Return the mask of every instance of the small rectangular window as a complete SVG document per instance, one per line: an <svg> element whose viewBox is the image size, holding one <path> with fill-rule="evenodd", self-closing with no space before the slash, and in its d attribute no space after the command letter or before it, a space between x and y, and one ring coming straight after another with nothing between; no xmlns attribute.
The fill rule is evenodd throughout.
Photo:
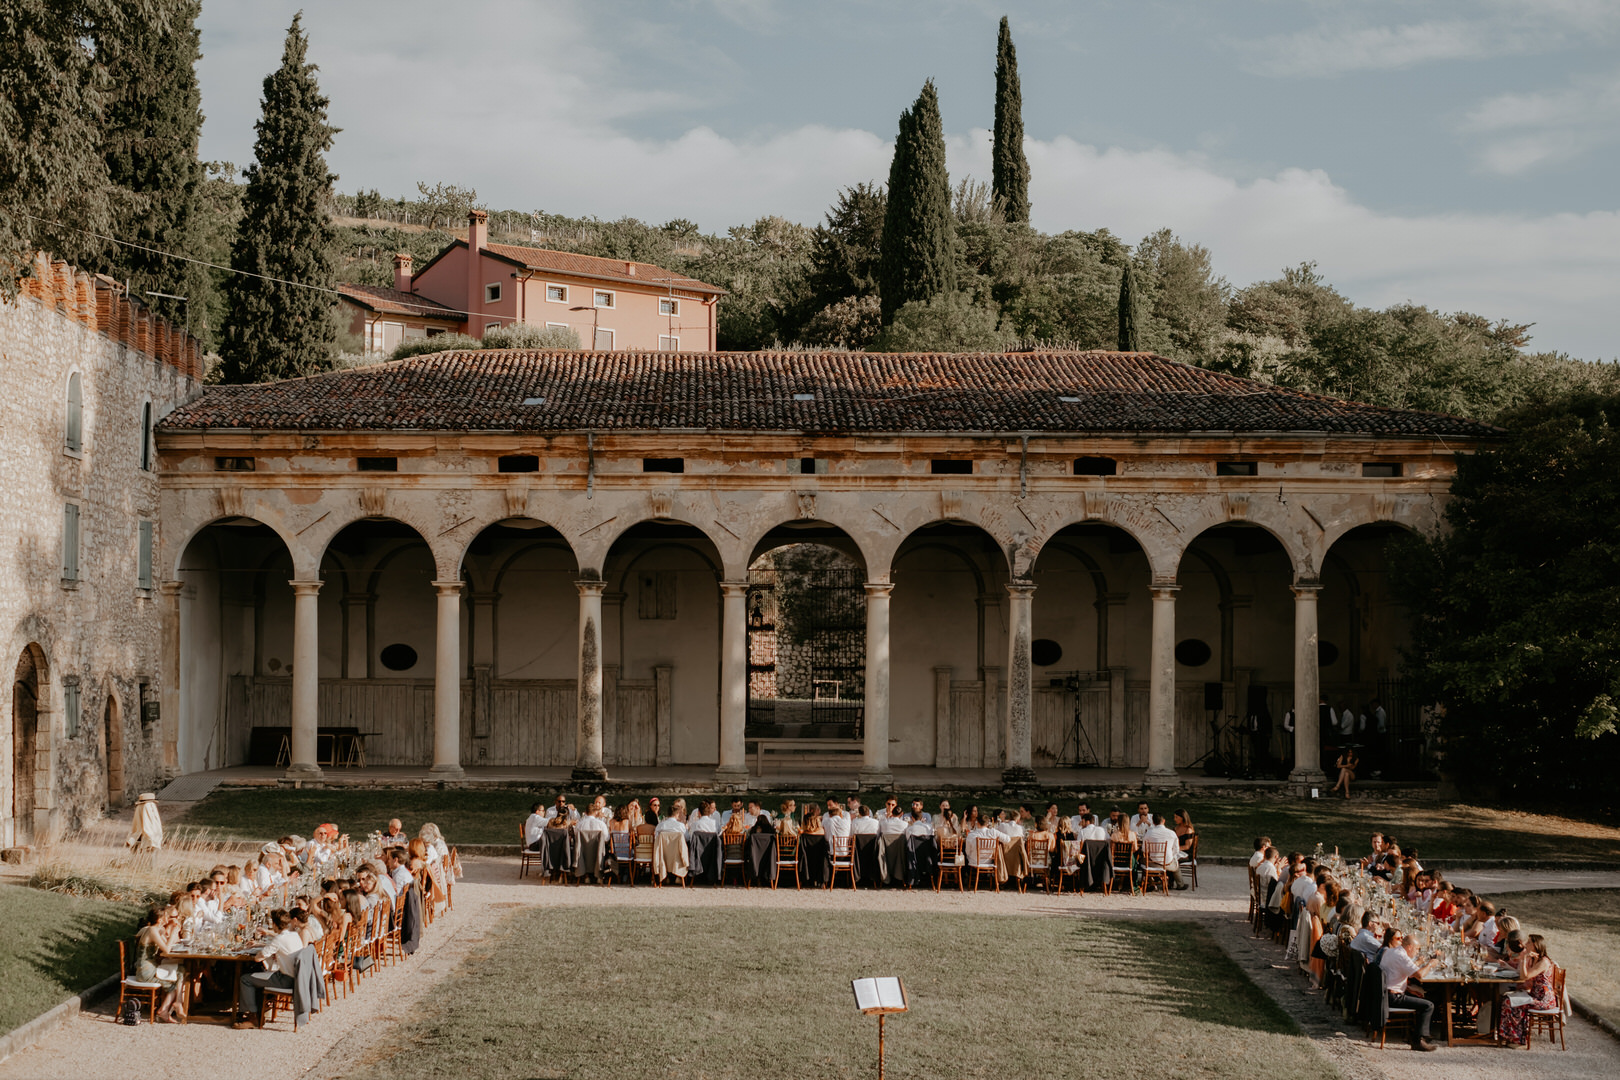
<svg viewBox="0 0 1620 1080"><path fill-rule="evenodd" d="M597 328L594 334L594 350L600 352L614 350L614 331L610 329Z"/></svg>
<svg viewBox="0 0 1620 1080"><path fill-rule="evenodd" d="M1362 476L1377 478L1397 478L1402 476L1402 464L1390 462L1371 462L1362 464Z"/></svg>
<svg viewBox="0 0 1620 1080"><path fill-rule="evenodd" d="M604 290L594 290L594 306L598 308L615 308L615 292Z"/></svg>
<svg viewBox="0 0 1620 1080"><path fill-rule="evenodd" d="M76 675L63 678L64 718L64 729L66 738L75 738L79 731L81 715L80 687Z"/></svg>
<svg viewBox="0 0 1620 1080"><path fill-rule="evenodd" d="M644 473L684 473L684 458L644 458L642 464Z"/></svg>
<svg viewBox="0 0 1620 1080"><path fill-rule="evenodd" d="M152 471L152 402L144 402L141 419L142 427L140 449L140 468L144 471Z"/></svg>
<svg viewBox="0 0 1620 1080"><path fill-rule="evenodd" d="M680 347L680 340L679 336L660 335L658 341L658 347L659 351L679 351Z"/></svg>
<svg viewBox="0 0 1620 1080"><path fill-rule="evenodd" d="M561 303L567 303L569 290L565 285L548 284L546 287L546 298L548 302Z"/></svg>
<svg viewBox="0 0 1620 1080"><path fill-rule="evenodd" d="M250 472L255 471L256 462L254 457L228 456L216 456L215 461L215 471L230 472Z"/></svg>
<svg viewBox="0 0 1620 1080"><path fill-rule="evenodd" d="M500 283L490 283L485 285L485 303L490 304L500 302L502 297L502 287Z"/></svg>
<svg viewBox="0 0 1620 1080"><path fill-rule="evenodd" d="M153 521L140 521L138 527L138 552L137 589L152 590L153 541L154 537Z"/></svg>
<svg viewBox="0 0 1620 1080"><path fill-rule="evenodd" d="M498 458L497 471L501 473L531 473L538 472L539 460L537 455L503 455Z"/></svg>
<svg viewBox="0 0 1620 1080"><path fill-rule="evenodd" d="M432 338L443 334L447 331L441 327L427 327L425 333L425 338Z"/></svg>
<svg viewBox="0 0 1620 1080"><path fill-rule="evenodd" d="M964 475L973 473L973 461L969 459L932 459L930 473L937 475Z"/></svg>
<svg viewBox="0 0 1620 1080"><path fill-rule="evenodd" d="M1081 457L1073 460L1073 474L1079 476L1112 476L1117 474L1117 464L1114 458L1102 457Z"/></svg>
<svg viewBox="0 0 1620 1080"><path fill-rule="evenodd" d="M659 301L659 314L662 316L679 316L679 299L661 298Z"/></svg>
<svg viewBox="0 0 1620 1080"><path fill-rule="evenodd" d="M380 472L396 472L398 467L398 457L389 457L357 457L356 462L357 471Z"/></svg>
<svg viewBox="0 0 1620 1080"><path fill-rule="evenodd" d="M569 324L561 322L547 322L545 325L547 329L555 329L566 330L570 328Z"/></svg>
<svg viewBox="0 0 1620 1080"><path fill-rule="evenodd" d="M68 502L64 507L62 561L62 578L66 581L77 581L79 577L80 517L80 506Z"/></svg>
<svg viewBox="0 0 1620 1080"><path fill-rule="evenodd" d="M1257 476L1257 462L1217 462L1216 467L1216 476Z"/></svg>

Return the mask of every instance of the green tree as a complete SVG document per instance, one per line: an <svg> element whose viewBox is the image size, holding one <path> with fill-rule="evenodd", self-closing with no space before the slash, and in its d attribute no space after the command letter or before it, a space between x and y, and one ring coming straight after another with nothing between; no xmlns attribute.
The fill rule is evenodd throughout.
<svg viewBox="0 0 1620 1080"><path fill-rule="evenodd" d="M888 185L888 198L882 231L879 271L882 314L886 325L906 303L954 292L957 284L957 254L944 140L935 86L930 78L912 107L901 114Z"/></svg>
<svg viewBox="0 0 1620 1080"><path fill-rule="evenodd" d="M1620 488L1620 394L1587 394L1514 412L1503 419L1513 431L1500 445L1459 457L1452 499L1445 511L1450 530L1433 540L1407 540L1389 561L1397 594L1410 598L1413 635L1404 670L1423 700L1442 704L1446 767L1463 782L1497 787L1502 795L1602 797L1591 809L1615 809L1613 778L1620 765L1620 622Z"/></svg>
<svg viewBox="0 0 1620 1080"><path fill-rule="evenodd" d="M327 213L334 179L323 158L337 130L327 123L328 99L319 91L315 66L307 62L308 39L301 27L301 14L295 17L287 34L281 67L265 78L262 116L256 127L255 162L247 171L241 222L232 253L233 276L228 280L229 308L220 349L222 382L255 382L317 373L329 366L338 336L329 289L335 276L331 249L335 235Z"/></svg>
<svg viewBox="0 0 1620 1080"><path fill-rule="evenodd" d="M1006 337L997 328L997 312L992 308L975 303L964 293L940 293L927 300L914 300L903 306L877 337L872 349L883 352L964 352L1001 351L1006 346Z"/></svg>
<svg viewBox="0 0 1620 1080"><path fill-rule="evenodd" d="M1016 52L1011 36L1008 17L1003 16L1000 22L995 78L996 88L992 156L992 188L994 196L1002 205L1007 222L1028 224L1030 213L1028 192L1029 166L1023 148L1023 126L1021 114L1021 86L1018 74Z"/></svg>
<svg viewBox="0 0 1620 1080"><path fill-rule="evenodd" d="M157 0L158 18L129 20L99 28L93 38L97 55L107 66L110 81L103 121L103 151L111 182L122 196L114 213L113 236L140 246L108 243L94 260L96 268L130 284L131 292L180 325L188 325L207 340L213 281L205 267L158 253L166 252L197 257L202 208L203 166L196 155L203 121L195 65L200 58L199 0ZM150 291L186 297L186 303L144 295Z"/></svg>
<svg viewBox="0 0 1620 1080"><path fill-rule="evenodd" d="M816 227L812 235L809 259L808 285L811 305L817 311L845 299L877 295L884 220L887 202L884 188L874 183L862 182L841 191L836 202L827 212L824 224Z"/></svg>
<svg viewBox="0 0 1620 1080"><path fill-rule="evenodd" d="M1154 285L1151 312L1155 322L1162 324L1167 355L1199 364L1213 355L1222 337L1231 290L1225 281L1214 274L1209 250L1201 245L1185 245L1167 229L1162 229L1143 240L1137 247L1136 262L1145 268Z"/></svg>
<svg viewBox="0 0 1620 1080"><path fill-rule="evenodd" d="M1118 297L1118 323L1117 350L1124 352L1141 352L1138 302L1135 274L1131 264L1126 262L1121 276Z"/></svg>

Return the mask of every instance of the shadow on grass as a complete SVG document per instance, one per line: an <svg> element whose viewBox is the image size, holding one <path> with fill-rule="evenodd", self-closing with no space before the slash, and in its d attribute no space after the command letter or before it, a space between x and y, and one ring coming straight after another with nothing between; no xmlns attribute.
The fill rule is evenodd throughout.
<svg viewBox="0 0 1620 1080"><path fill-rule="evenodd" d="M134 934L138 919L136 906L86 900L19 887L0 888L0 913L7 931L0 945L0 1011L0 1031L8 1031L59 1004L63 999L117 973L117 940Z"/></svg>

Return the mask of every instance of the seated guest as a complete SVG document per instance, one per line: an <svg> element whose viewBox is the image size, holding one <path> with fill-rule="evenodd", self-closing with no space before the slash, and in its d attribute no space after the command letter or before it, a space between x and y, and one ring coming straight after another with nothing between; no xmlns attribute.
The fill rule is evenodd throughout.
<svg viewBox="0 0 1620 1080"><path fill-rule="evenodd" d="M1076 814L1069 819L1073 830L1077 835L1084 830L1092 813L1088 802L1084 800L1078 803Z"/></svg>
<svg viewBox="0 0 1620 1080"><path fill-rule="evenodd" d="M715 813L715 802L711 800L702 800L699 805L698 812L688 817L687 828L689 833L719 833L719 815Z"/></svg>
<svg viewBox="0 0 1620 1080"><path fill-rule="evenodd" d="M576 833L581 835L592 834L604 835L610 831L610 822L603 820L600 813L592 811L583 814L575 824ZM624 818L624 810L622 806L615 816L614 820L611 824L611 831L627 831L627 823Z"/></svg>
<svg viewBox="0 0 1620 1080"><path fill-rule="evenodd" d="M393 891L396 896L403 896L409 889L414 880L408 865L408 855L405 849L389 848L383 854L383 862L388 872L388 876L394 887Z"/></svg>
<svg viewBox="0 0 1620 1080"><path fill-rule="evenodd" d="M577 820L579 815L578 810L569 804L564 795L560 794L556 797L553 805L546 812L547 823L555 821L558 817L562 817L562 824Z"/></svg>
<svg viewBox="0 0 1620 1080"><path fill-rule="evenodd" d="M1108 841L1110 837L1108 829L1099 823L1096 815L1092 813L1087 815L1087 822L1077 835L1077 839L1084 841Z"/></svg>
<svg viewBox="0 0 1620 1080"><path fill-rule="evenodd" d="M1527 942L1526 934L1521 930L1516 928L1507 933L1502 942L1501 957L1503 962L1518 963Z"/></svg>
<svg viewBox="0 0 1620 1080"><path fill-rule="evenodd" d="M436 862L449 857L449 847L436 824L426 822L419 831L419 838L427 845L429 861Z"/></svg>
<svg viewBox="0 0 1620 1080"><path fill-rule="evenodd" d="M800 827L796 817L798 812L795 799L785 799L780 806L780 813L777 825L777 831L782 835L789 837L795 836L800 832Z"/></svg>
<svg viewBox="0 0 1620 1080"><path fill-rule="evenodd" d="M607 823L608 830L614 832L633 832L628 804L622 804L613 811L612 820Z"/></svg>
<svg viewBox="0 0 1620 1080"><path fill-rule="evenodd" d="M403 847L407 844L410 838L405 834L400 819L395 818L390 820L385 831L381 834L380 843L383 848L398 846Z"/></svg>
<svg viewBox="0 0 1620 1080"><path fill-rule="evenodd" d="M1058 842L1073 842L1079 840L1079 835L1074 829L1072 821L1069 817L1059 814L1053 822L1052 833Z"/></svg>
<svg viewBox="0 0 1620 1080"><path fill-rule="evenodd" d="M1374 960L1382 946L1381 936L1382 926L1375 921L1371 912L1364 912L1359 920L1360 928L1350 942L1350 947L1370 961Z"/></svg>
<svg viewBox="0 0 1620 1080"><path fill-rule="evenodd" d="M1155 824L1155 816L1150 813L1148 802L1144 801L1138 804L1137 813L1130 820L1131 831L1138 837L1142 837Z"/></svg>
<svg viewBox="0 0 1620 1080"><path fill-rule="evenodd" d="M1266 837L1256 837L1254 851L1249 860L1249 866L1252 871L1266 858L1265 852L1271 845L1270 839Z"/></svg>
<svg viewBox="0 0 1620 1080"><path fill-rule="evenodd" d="M1127 845L1134 849L1140 847L1140 839L1136 834L1129 819L1115 810L1109 836L1111 843Z"/></svg>
<svg viewBox="0 0 1620 1080"><path fill-rule="evenodd" d="M1421 979L1439 959L1437 955L1420 962L1416 958L1417 938L1406 938L1394 927L1385 931L1379 962L1390 1007L1410 1009L1414 1011L1411 1048L1417 1051L1432 1051L1438 1048L1430 1040L1430 1026L1435 1006L1433 1002L1424 997L1409 992L1409 979Z"/></svg>
<svg viewBox="0 0 1620 1080"><path fill-rule="evenodd" d="M1193 838L1196 834L1190 819L1190 814L1184 809L1177 809L1173 815L1173 830L1177 838L1180 852L1185 855L1189 853Z"/></svg>
<svg viewBox="0 0 1620 1080"><path fill-rule="evenodd" d="M956 813L944 807L934 822L936 836L944 838L959 839L964 836L963 824Z"/></svg>
<svg viewBox="0 0 1620 1080"><path fill-rule="evenodd" d="M155 1014L159 1022L178 1023L185 1017L179 1010L179 989L180 973L176 964L169 962L167 954L173 943L170 932L172 909L151 907L136 938L136 958L133 977L141 981L158 984L163 994L162 1002Z"/></svg>
<svg viewBox="0 0 1620 1080"><path fill-rule="evenodd" d="M994 840L998 846L1002 840L1002 834L994 828L988 819L982 819L967 833L964 842L967 865L971 868L994 868L994 849L978 842L984 839ZM981 855L980 847L985 847L985 853Z"/></svg>
<svg viewBox="0 0 1620 1080"><path fill-rule="evenodd" d="M906 816L905 835L923 838L928 837L934 834L934 823L930 815L923 813L919 814L915 813ZM920 808L920 800L913 805Z"/></svg>
<svg viewBox="0 0 1620 1080"><path fill-rule="evenodd" d="M525 847L529 850L537 850L540 842L547 818L543 811L543 803L536 802L532 808L531 813L524 823L523 832Z"/></svg>
<svg viewBox="0 0 1620 1080"><path fill-rule="evenodd" d="M747 826L747 817L743 810L739 809L733 812L722 816L721 834L726 843L736 843L745 835Z"/></svg>
<svg viewBox="0 0 1620 1080"><path fill-rule="evenodd" d="M933 817L924 808L924 802L920 799L913 799L910 805L909 819L914 822L919 821L932 827Z"/></svg>
<svg viewBox="0 0 1620 1080"><path fill-rule="evenodd" d="M879 831L879 822L872 815L869 807L861 806L859 810L859 815L849 824L849 835L853 836L864 835L877 835Z"/></svg>
<svg viewBox="0 0 1620 1080"><path fill-rule="evenodd" d="M760 809L756 802L749 805L755 812L752 819L752 823L749 827L749 834L775 834L777 830L777 824L769 813Z"/></svg>
<svg viewBox="0 0 1620 1080"><path fill-rule="evenodd" d="M719 831L724 832L730 831L729 826L733 816L742 819L738 827L735 831L739 833L744 832L747 826L746 813L743 800L739 798L734 798L729 809L721 813L718 820Z"/></svg>
<svg viewBox="0 0 1620 1080"><path fill-rule="evenodd" d="M851 832L851 820L847 815L836 799L829 799L827 803L827 811L821 822L826 834L830 837L849 836Z"/></svg>
<svg viewBox="0 0 1620 1080"><path fill-rule="evenodd" d="M1495 943L1497 931L1496 909L1494 903L1487 899L1480 899L1476 906L1476 915L1477 923L1474 935L1474 940L1483 945L1489 946Z"/></svg>
<svg viewBox="0 0 1620 1080"><path fill-rule="evenodd" d="M1042 817L1042 831L1056 835L1058 828L1058 821L1061 816L1058 804L1054 803L1048 805Z"/></svg>
<svg viewBox="0 0 1620 1080"><path fill-rule="evenodd" d="M258 1026L256 1019L260 1014L260 991L264 988L292 989L295 971L293 958L306 944L293 926L293 919L286 910L271 911L269 918L275 934L257 954L262 966L261 970L243 974L240 979L239 1001L241 1010L232 1026L237 1029L249 1029Z"/></svg>
<svg viewBox="0 0 1620 1080"><path fill-rule="evenodd" d="M994 823L994 828L1005 837L1011 840L1023 838L1027 830L1013 811L1004 810L999 813L999 819Z"/></svg>
<svg viewBox="0 0 1620 1080"><path fill-rule="evenodd" d="M886 837L896 837L905 833L909 823L908 817L891 806L890 810L877 822L879 835Z"/></svg>
<svg viewBox="0 0 1620 1080"><path fill-rule="evenodd" d="M635 832L645 820L639 799L632 799L625 807L627 820L629 824L628 831Z"/></svg>
<svg viewBox="0 0 1620 1080"><path fill-rule="evenodd" d="M1373 833L1371 840L1371 854L1361 859L1361 865L1372 876L1387 879L1390 875L1392 868L1389 862L1386 839L1385 835L1381 833Z"/></svg>
<svg viewBox="0 0 1620 1080"><path fill-rule="evenodd" d="M820 808L812 802L806 806L804 822L800 830L801 835L824 835L825 831Z"/></svg>
<svg viewBox="0 0 1620 1080"><path fill-rule="evenodd" d="M857 795L852 795L847 798L846 811L852 821L857 817L863 804L861 799Z"/></svg>
<svg viewBox="0 0 1620 1080"><path fill-rule="evenodd" d="M893 796L889 796L885 801L883 808L875 812L874 817L877 821L881 822L891 816L899 816L898 803L897 798Z"/></svg>
<svg viewBox="0 0 1620 1080"><path fill-rule="evenodd" d="M769 812L764 810L757 800L750 800L747 804L745 810L745 823L751 831L760 816L770 818Z"/></svg>
<svg viewBox="0 0 1620 1080"><path fill-rule="evenodd" d="M1505 914L1499 914L1496 920L1497 937L1489 946L1498 953L1504 953L1509 935L1521 929L1518 921L1515 917Z"/></svg>
<svg viewBox="0 0 1620 1080"><path fill-rule="evenodd" d="M1277 863L1278 853L1274 847L1268 846L1264 851L1260 862L1255 865L1254 870L1258 888L1258 896L1262 906L1268 906L1272 890L1278 880L1279 874Z"/></svg>
<svg viewBox="0 0 1620 1080"><path fill-rule="evenodd" d="M672 805L672 814L667 817L660 819L655 829L655 834L677 832L684 835L687 830L685 799L677 798Z"/></svg>
<svg viewBox="0 0 1620 1080"><path fill-rule="evenodd" d="M651 796L648 801L648 808L645 819L649 823L656 825L662 817L661 810L661 799L657 796Z"/></svg>
<svg viewBox="0 0 1620 1080"><path fill-rule="evenodd" d="M1537 933L1528 937L1518 961L1519 985L1521 991L1504 999L1499 1020L1500 1038L1507 1042L1528 1045L1528 1020L1531 1010L1550 1010L1558 1006L1554 990L1554 966L1548 955L1544 938ZM1527 1001L1520 995L1528 995Z"/></svg>
<svg viewBox="0 0 1620 1080"><path fill-rule="evenodd" d="M944 818L952 816L952 809L949 800L941 800L938 807L937 818Z"/></svg>
<svg viewBox="0 0 1620 1080"><path fill-rule="evenodd" d="M369 862L356 871L356 880L362 895L362 899L368 909L381 902L392 908L395 898L394 884L386 869L379 862Z"/></svg>
<svg viewBox="0 0 1620 1080"><path fill-rule="evenodd" d="M1157 860L1158 845L1163 845L1163 861L1144 862L1144 868L1165 869L1172 888L1183 891L1188 886L1181 881L1179 872L1180 850L1175 833L1166 826L1161 815L1153 815L1153 825L1141 836L1144 854L1148 860Z"/></svg>

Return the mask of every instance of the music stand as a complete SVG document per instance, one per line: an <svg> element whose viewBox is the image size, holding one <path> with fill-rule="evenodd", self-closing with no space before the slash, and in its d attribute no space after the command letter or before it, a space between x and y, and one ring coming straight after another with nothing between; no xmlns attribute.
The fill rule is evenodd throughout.
<svg viewBox="0 0 1620 1080"><path fill-rule="evenodd" d="M879 1020L878 1035L878 1080L884 1080L884 1023L887 1015L908 1011L909 1003L903 981L897 977L878 977L852 980L852 988L856 1001L857 1009L864 1015L877 1015Z"/></svg>

